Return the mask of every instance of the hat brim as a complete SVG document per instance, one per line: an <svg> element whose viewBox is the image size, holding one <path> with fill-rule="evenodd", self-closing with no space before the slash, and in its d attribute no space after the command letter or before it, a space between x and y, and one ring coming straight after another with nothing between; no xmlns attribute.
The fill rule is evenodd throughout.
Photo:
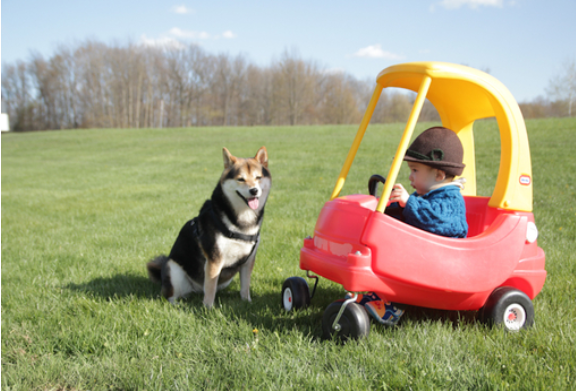
<svg viewBox="0 0 576 391"><path fill-rule="evenodd" d="M444 161L436 161L426 160L420 159L405 155L403 160L407 161L420 163L434 168L440 169L444 171L449 175L457 176L462 174L464 167L465 169L465 164L461 164L448 162Z"/></svg>

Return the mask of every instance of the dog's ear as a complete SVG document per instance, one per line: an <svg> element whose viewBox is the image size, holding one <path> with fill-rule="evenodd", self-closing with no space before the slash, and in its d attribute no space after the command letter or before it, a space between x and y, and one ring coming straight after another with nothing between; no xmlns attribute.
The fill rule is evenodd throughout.
<svg viewBox="0 0 576 391"><path fill-rule="evenodd" d="M255 161L256 160L265 167L267 168L268 166L268 158L267 151L265 146L262 146L258 151L255 157Z"/></svg>
<svg viewBox="0 0 576 391"><path fill-rule="evenodd" d="M224 165L225 169L226 169L233 165L237 160L237 158L232 155L231 154L227 149L227 148L224 147L223 150L223 155Z"/></svg>

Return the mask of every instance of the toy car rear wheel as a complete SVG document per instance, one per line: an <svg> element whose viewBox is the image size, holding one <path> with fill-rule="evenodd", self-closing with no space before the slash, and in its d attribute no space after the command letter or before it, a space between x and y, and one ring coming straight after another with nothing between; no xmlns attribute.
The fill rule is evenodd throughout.
<svg viewBox="0 0 576 391"><path fill-rule="evenodd" d="M489 297L482 311L482 320L490 325L502 325L507 331L518 331L529 327L534 324L534 310L532 302L526 294L516 289L509 287L502 287L496 289Z"/></svg>
<svg viewBox="0 0 576 391"><path fill-rule="evenodd" d="M370 328L370 322L368 314L362 306L356 303L351 303L347 305L338 323L339 330L334 329L334 322L344 302L343 299L330 304L324 312L322 321L323 339L339 338L342 342L351 339L360 339L368 336Z"/></svg>
<svg viewBox="0 0 576 391"><path fill-rule="evenodd" d="M286 279L282 288L282 305L285 310L288 311L304 308L310 304L310 296L308 284L302 277L291 277Z"/></svg>

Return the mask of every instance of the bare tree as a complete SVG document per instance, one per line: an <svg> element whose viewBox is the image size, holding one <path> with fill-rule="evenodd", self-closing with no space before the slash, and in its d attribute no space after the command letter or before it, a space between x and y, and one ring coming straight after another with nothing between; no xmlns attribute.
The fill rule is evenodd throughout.
<svg viewBox="0 0 576 391"><path fill-rule="evenodd" d="M80 105L82 114L80 124L81 127L112 127L112 122L109 115L110 105L108 87L104 82L105 68L105 60L109 48L105 45L94 41L87 41L76 49L75 54L79 75L79 96L78 100Z"/></svg>
<svg viewBox="0 0 576 391"><path fill-rule="evenodd" d="M208 87L208 77L209 73L207 67L207 56L203 50L197 45L190 45L186 50L185 62L186 72L186 105L183 126L200 125L201 122L199 118L200 114L200 104L202 97L206 92Z"/></svg>
<svg viewBox="0 0 576 391"><path fill-rule="evenodd" d="M2 65L2 96L3 108L10 117L13 130L28 130L35 129L32 119L34 116L34 105L31 95L31 84L27 64L22 61L18 61L13 65Z"/></svg>
<svg viewBox="0 0 576 391"><path fill-rule="evenodd" d="M272 76L271 70L267 68L261 68L253 65L249 65L246 71L245 88L241 91L240 100L240 108L241 124L250 126L259 125L270 125L273 119L272 110L273 101L272 97L273 93Z"/></svg>
<svg viewBox="0 0 576 391"><path fill-rule="evenodd" d="M281 60L273 67L274 71L274 98L276 101L276 108L279 112L282 119L292 126L302 122L307 123L313 122L309 117L307 122L303 115L308 111L313 110L314 93L320 81L320 73L317 66L312 62L307 62L301 59L295 49L290 52L287 49L283 54Z"/></svg>
<svg viewBox="0 0 576 391"><path fill-rule="evenodd" d="M37 53L33 55L30 67L30 72L35 83L35 87L38 94L38 100L40 112L39 116L45 116L45 129L60 129L64 128L65 113L67 110L65 92L64 93L65 86L62 85L63 76L62 74L63 70L62 59L61 55L57 54L49 60L45 60L42 55Z"/></svg>
<svg viewBox="0 0 576 391"><path fill-rule="evenodd" d="M213 118L218 125L236 125L240 99L240 90L245 83L247 68L246 60L241 54L232 60L228 55L221 54L214 59L214 73L211 79L211 84L213 107Z"/></svg>
<svg viewBox="0 0 576 391"><path fill-rule="evenodd" d="M321 104L320 102L321 122L325 123L345 124L358 122L361 116L355 94L355 86L352 79L343 73L334 73L326 76L320 92Z"/></svg>
<svg viewBox="0 0 576 391"><path fill-rule="evenodd" d="M576 63L574 59L566 59L562 66L562 73L550 80L547 90L547 93L553 100L566 102L568 116L572 117L572 108L576 95Z"/></svg>

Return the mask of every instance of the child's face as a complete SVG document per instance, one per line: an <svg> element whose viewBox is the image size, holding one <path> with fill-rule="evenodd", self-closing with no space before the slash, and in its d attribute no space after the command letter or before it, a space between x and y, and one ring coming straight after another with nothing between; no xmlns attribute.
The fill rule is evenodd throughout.
<svg viewBox="0 0 576 391"><path fill-rule="evenodd" d="M419 195L423 195L429 192L432 188L443 180L440 170L435 169L427 165L415 162L407 162L410 169L410 174L409 178L411 186L414 188Z"/></svg>

